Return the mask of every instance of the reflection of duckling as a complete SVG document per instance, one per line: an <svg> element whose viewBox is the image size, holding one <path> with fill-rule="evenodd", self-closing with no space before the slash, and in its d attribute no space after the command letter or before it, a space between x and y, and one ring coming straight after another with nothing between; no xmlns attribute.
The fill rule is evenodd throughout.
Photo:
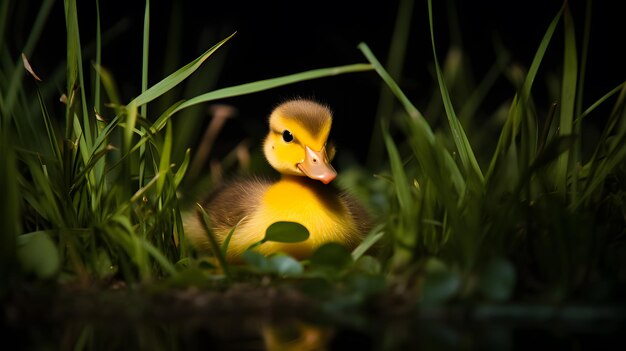
<svg viewBox="0 0 626 351"><path fill-rule="evenodd" d="M334 332L331 328L295 320L291 320L278 324L264 324L262 327L262 335L266 351L298 351L321 350L326 350Z"/></svg>
<svg viewBox="0 0 626 351"><path fill-rule="evenodd" d="M330 163L335 151L326 144L332 121L331 111L326 107L309 100L296 99L284 103L275 108L269 119L269 132L264 142L264 153L271 166L282 174L281 180L274 183L256 178L232 182L221 187L203 204L211 219L213 232L219 241L223 241L231 229L239 223L228 244L228 260L235 260L251 245L263 239L266 230L273 222L288 221L300 223L308 229L310 236L305 242L287 244L268 241L256 249L262 253L284 252L298 258L304 258L310 255L314 249L327 242L337 242L353 248L369 230L369 218L361 206L351 197L329 184L337 175ZM202 249L210 249L199 212L185 218L185 233L196 246Z"/></svg>

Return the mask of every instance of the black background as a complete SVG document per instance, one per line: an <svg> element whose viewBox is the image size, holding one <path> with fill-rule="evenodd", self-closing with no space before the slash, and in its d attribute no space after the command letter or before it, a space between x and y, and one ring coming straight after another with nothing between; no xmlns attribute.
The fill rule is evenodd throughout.
<svg viewBox="0 0 626 351"><path fill-rule="evenodd" d="M184 1L179 3L164 1L151 1L150 84L154 84L171 72L164 70L168 33L173 16L181 20L182 36L176 55L182 65L192 60L219 40L237 30L236 36L216 55L226 55L215 87L206 86L208 90L290 74L312 69L367 61L356 46L365 41L381 61L385 63L397 13L398 1L283 1ZM478 79L484 75L495 60L494 38L498 38L511 53L512 60L528 67L549 23L562 5L561 1L459 1L434 1L435 34L440 62L449 48L451 25L457 22L462 34L463 46L470 59L474 76ZM300 83L247 96L220 100L239 109L238 118L227 123L223 138L233 141L246 137L261 138L265 131L266 118L274 105L287 98L298 96L314 98L328 104L335 112L333 136L340 149L350 149L361 162L365 159L380 90L380 80L374 72L363 72ZM118 80L125 102L140 92L144 1L108 1L100 1L102 30L121 22L126 26L123 32L104 44L101 62ZM591 41L586 82L585 107L622 81L626 77L622 16L614 2L596 0L593 4ZM427 2L419 0L414 3L411 31L403 75L399 83L420 110L437 89L432 77L432 51L430 45ZM56 1L43 37L31 55L31 63L44 79L66 56L63 1ZM17 54L23 45L39 4L16 6L11 27L16 31L10 46ZM95 34L95 8L91 1L77 1L82 44L93 41ZM557 71L562 59L562 23L560 23L540 74ZM514 96L514 88L502 77L483 109L488 113L505 99ZM584 1L570 1L578 31L580 49L585 6ZM540 77L535 85L538 92L545 88L545 81ZM65 87L59 86L59 95Z"/></svg>

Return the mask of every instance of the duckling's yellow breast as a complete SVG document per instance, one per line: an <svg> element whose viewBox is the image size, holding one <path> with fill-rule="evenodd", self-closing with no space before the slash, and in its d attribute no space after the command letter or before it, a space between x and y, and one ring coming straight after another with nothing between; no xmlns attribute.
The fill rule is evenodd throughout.
<svg viewBox="0 0 626 351"><path fill-rule="evenodd" d="M308 257L315 248L324 243L332 241L347 244L353 236L356 227L349 211L336 192L325 190L324 186L310 181L305 181L300 177L287 177L272 185L263 196L261 203L247 221L241 230L237 229L238 240L230 242L234 254L240 253L248 247L264 237L266 228L273 223L280 221L290 221L300 223L308 229L310 236L305 242L288 244L267 242L259 247L259 251L266 254L277 252L285 252L299 258Z"/></svg>

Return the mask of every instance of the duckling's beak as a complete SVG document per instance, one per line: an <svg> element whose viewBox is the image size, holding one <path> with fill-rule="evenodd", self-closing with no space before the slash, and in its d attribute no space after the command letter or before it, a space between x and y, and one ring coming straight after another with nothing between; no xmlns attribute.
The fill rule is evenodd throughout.
<svg viewBox="0 0 626 351"><path fill-rule="evenodd" d="M327 156L325 147L318 151L313 150L307 146L305 146L305 158L303 162L297 164L298 169L311 179L319 180L325 184L329 183L336 178L337 173L330 163Z"/></svg>

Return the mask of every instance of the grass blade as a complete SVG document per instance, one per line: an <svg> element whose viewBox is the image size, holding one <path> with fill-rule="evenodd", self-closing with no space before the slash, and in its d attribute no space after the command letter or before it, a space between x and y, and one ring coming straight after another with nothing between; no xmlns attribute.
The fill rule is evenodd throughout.
<svg viewBox="0 0 626 351"><path fill-rule="evenodd" d="M170 90L192 74L198 67L226 42L236 34L235 32L206 51L200 56L193 61L178 70L143 92L132 101L137 106L141 106L157 98Z"/></svg>
<svg viewBox="0 0 626 351"><path fill-rule="evenodd" d="M183 160L178 170L175 174L174 177L174 186L177 190L185 175L189 165L190 161L190 157L191 149L187 148L184 159Z"/></svg>
<svg viewBox="0 0 626 351"><path fill-rule="evenodd" d="M386 66L391 78L395 80L399 79L403 68L406 55L406 51L411 25L411 19L413 14L414 0L401 0L398 6L394 28L387 58ZM376 114L376 119L371 136L367 159L370 167L379 167L384 153L382 135L380 127L389 124L389 120L392 115L395 102L393 94L387 87L381 86Z"/></svg>
<svg viewBox="0 0 626 351"><path fill-rule="evenodd" d="M148 85L148 74L149 40L150 18L150 1L146 0L144 18L143 39L142 62L141 90L142 95L147 89ZM140 108L141 108L140 113L143 117L147 118L147 104L142 104Z"/></svg>
<svg viewBox="0 0 626 351"><path fill-rule="evenodd" d="M137 120L137 107L133 100L127 107L126 110L126 117L124 133L123 146L125 152L128 152L131 148L132 142L132 138L135 131L135 127Z"/></svg>
<svg viewBox="0 0 626 351"><path fill-rule="evenodd" d="M585 166L590 168L581 196L577 198L577 201L573 202L570 207L575 209L591 198L597 187L604 183L604 181L608 175L616 165L623 161L623 153L626 149L622 144L626 138L626 130L623 129L619 132L614 137L610 137L618 122L626 117L626 83L622 83L619 95L611 113L607 125L603 131L594 153L589 161ZM608 148L607 154L604 158L599 156ZM618 141L611 145L610 139Z"/></svg>
<svg viewBox="0 0 626 351"><path fill-rule="evenodd" d="M99 0L96 0L96 47L95 60L94 67L101 67L101 53L102 43L101 32L100 11ZM101 101L100 93L101 85L101 74L95 74L94 93L94 107L97 112L101 111L100 101Z"/></svg>
<svg viewBox="0 0 626 351"><path fill-rule="evenodd" d="M599 99L587 108L573 123L578 124L598 107L611 97L626 87L626 80L604 95Z"/></svg>
<svg viewBox="0 0 626 351"><path fill-rule="evenodd" d="M375 231L369 235L354 249L352 253L352 257L354 261L358 260L362 255L375 244L383 237L385 233L381 231Z"/></svg>
<svg viewBox="0 0 626 351"><path fill-rule="evenodd" d="M174 276L178 274L177 270L171 262L163 255L161 251L152 245L151 243L144 239L140 239L140 242L144 250L155 259L155 261L159 263L169 274Z"/></svg>
<svg viewBox="0 0 626 351"><path fill-rule="evenodd" d="M165 138L160 154L160 159L159 172L160 176L157 182L157 194L161 194L165 183L166 177L170 169L170 159L172 147L172 129L171 122L167 124Z"/></svg>
<svg viewBox="0 0 626 351"><path fill-rule="evenodd" d="M410 189L408 183L408 179L402 162L396 146L388 132L383 131L384 140L388 152L394 186L396 190L395 192L401 209L408 209L411 204Z"/></svg>
<svg viewBox="0 0 626 351"><path fill-rule="evenodd" d="M353 65L340 66L329 68L317 69L294 74L230 87L220 89L207 93L198 96L183 102L174 109L162 114L153 126L153 133L163 128L171 116L177 112L189 107L199 104L220 99L249 94L303 81L343 74L371 70L372 66L368 64L351 64Z"/></svg>
<svg viewBox="0 0 626 351"><path fill-rule="evenodd" d="M399 100L411 118L415 120L424 120L422 115L406 96L386 70L383 67L365 43L360 43L358 47L376 71L394 94ZM429 141L434 141L434 135L430 127L426 125L425 131Z"/></svg>
<svg viewBox="0 0 626 351"><path fill-rule="evenodd" d="M83 60L81 45L77 11L76 0L66 0L65 3L67 34L67 65L68 69L67 82L67 88L68 96L72 96L77 87L80 92L83 123L83 137L88 148L91 149L92 141L92 133L89 115L87 107L88 105L86 98L82 60ZM66 109L73 110L73 104L69 101Z"/></svg>
<svg viewBox="0 0 626 351"><path fill-rule="evenodd" d="M108 98L111 104L115 106L121 106L121 101L118 90L116 86L115 80L111 73L106 69L99 64L94 64L93 66L96 72L97 76L101 81ZM117 110L119 114L119 107Z"/></svg>
<svg viewBox="0 0 626 351"><path fill-rule="evenodd" d="M40 93L39 89L37 89L37 94L38 100L40 104L41 111L44 122L45 127L48 138L49 146L52 151L53 155L58 162L62 165L63 159L56 136L53 125L50 118L47 108Z"/></svg>
<svg viewBox="0 0 626 351"><path fill-rule="evenodd" d="M501 158L505 157L511 144L515 140L527 102L530 96L531 89L542 61L553 35L565 7L562 7L550 23L542 39L528 71L521 89L516 95L509 110L509 114L501 133L493 156L486 174L487 182L493 176L497 164Z"/></svg>
<svg viewBox="0 0 626 351"><path fill-rule="evenodd" d="M211 228L210 219L208 215L204 209L201 204L196 204L199 210L202 218L202 223L203 225L213 252L221 266L226 277L230 279L229 267L224 256L220 247L215 237L212 232Z"/></svg>
<svg viewBox="0 0 626 351"><path fill-rule="evenodd" d="M229 232L225 238L220 248L221 254L225 257L227 256L227 252L229 245L231 239L238 226L248 217L244 216L238 222Z"/></svg>
<svg viewBox="0 0 626 351"><path fill-rule="evenodd" d="M425 171L437 184L441 186L443 181L448 180L453 180L454 185L462 185L462 188L454 187L455 189L460 190L459 197L464 191L465 183L456 165L453 161L452 157L445 147L437 143L435 136L426 120L419 111L409 100L404 93L386 71L365 43L361 43L358 47L363 53L379 75L399 100L411 118L408 124L409 132L407 133L413 137L410 139L416 158L421 164L425 165ZM448 189L447 186L439 189Z"/></svg>
<svg viewBox="0 0 626 351"><path fill-rule="evenodd" d="M563 136L572 134L572 125L574 118L574 111L576 99L578 64L577 60L576 41L573 20L568 5L565 9L564 19L565 35L563 74L561 90L561 104L560 113L559 134ZM572 164L576 162L577 155L571 155L570 151L565 151L559 156L556 166L556 187L559 192L564 195L567 190L567 182L568 172Z"/></svg>
<svg viewBox="0 0 626 351"><path fill-rule="evenodd" d="M219 89L196 97L183 102L174 112L174 113L186 108L197 104L220 99L248 94L267 90L278 87L303 81L349 73L367 71L373 68L367 64L354 64L329 68L316 69L299 73L276 78L257 81L236 86Z"/></svg>
<svg viewBox="0 0 626 351"><path fill-rule="evenodd" d="M484 178L464 130L455 112L446 86L444 77L438 62L435 45L432 12L432 0L428 0L428 5L431 41L437 78L439 83L440 90L446 113L455 144L467 175L472 175L478 178L481 184L484 182Z"/></svg>

